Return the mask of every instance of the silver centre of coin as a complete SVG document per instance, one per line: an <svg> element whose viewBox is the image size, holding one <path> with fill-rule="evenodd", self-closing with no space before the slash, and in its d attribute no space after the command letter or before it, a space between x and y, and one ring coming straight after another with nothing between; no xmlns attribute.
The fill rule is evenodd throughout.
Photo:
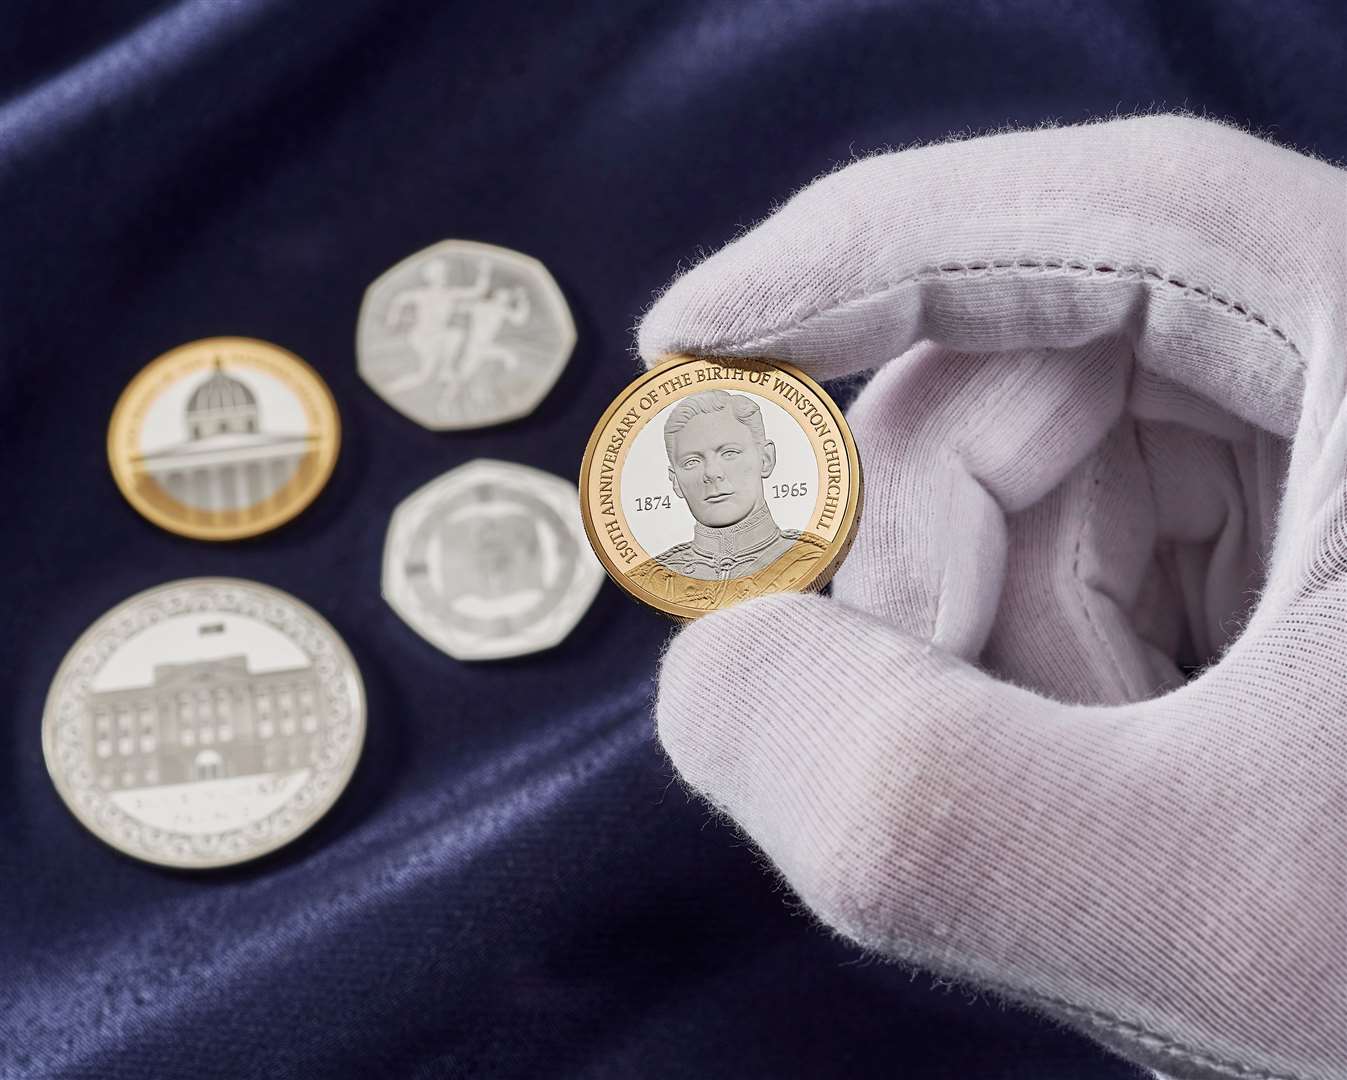
<svg viewBox="0 0 1347 1080"><path fill-rule="evenodd" d="M382 595L415 631L457 660L481 660L519 656L554 646L567 636L591 604L605 574L584 536L575 485L557 476L520 464L480 459L450 471L417 490L398 506L391 518L384 554Z"/></svg>
<svg viewBox="0 0 1347 1080"><path fill-rule="evenodd" d="M360 375L389 404L422 425L437 430L476 428L515 419L531 412L555 383L572 351L577 333L566 301L554 279L539 261L508 248L450 239L404 259L375 280L366 291L358 319L356 348Z"/></svg>
<svg viewBox="0 0 1347 1080"><path fill-rule="evenodd" d="M315 823L342 793L355 767L365 738L364 688L351 653L331 626L311 608L280 590L233 578L194 578L170 583L133 596L104 614L75 642L52 681L43 718L43 753L58 792L76 817L100 838L126 854L161 865L188 868L221 867L254 858L284 845Z"/></svg>

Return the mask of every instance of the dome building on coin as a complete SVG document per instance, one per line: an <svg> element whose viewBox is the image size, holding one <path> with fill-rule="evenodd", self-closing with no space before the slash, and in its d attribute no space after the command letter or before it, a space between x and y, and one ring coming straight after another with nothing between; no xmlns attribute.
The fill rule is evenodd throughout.
<svg viewBox="0 0 1347 1080"><path fill-rule="evenodd" d="M340 442L340 422L332 396L318 374L294 354L265 342L244 338L213 338L183 345L154 360L133 379L119 399L109 427L108 452L113 475L124 496L143 515L165 529L198 539L235 540L270 530L295 516L317 497L332 473Z"/></svg>
<svg viewBox="0 0 1347 1080"><path fill-rule="evenodd" d="M202 439L215 434L252 434L258 431L258 408L255 396L242 381L224 373L217 357L214 371L194 389L187 403L187 420L191 439Z"/></svg>
<svg viewBox="0 0 1347 1080"><path fill-rule="evenodd" d="M187 440L136 458L140 471L178 501L202 511L237 511L264 504L292 480L313 452L313 434L268 434L260 427L260 412L255 396L242 379L226 373L217 359L215 370L190 394L184 416Z"/></svg>

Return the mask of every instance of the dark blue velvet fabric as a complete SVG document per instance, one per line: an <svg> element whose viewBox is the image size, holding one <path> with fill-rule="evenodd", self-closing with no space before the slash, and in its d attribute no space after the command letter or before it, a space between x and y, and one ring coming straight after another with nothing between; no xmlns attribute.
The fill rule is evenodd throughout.
<svg viewBox="0 0 1347 1080"><path fill-rule="evenodd" d="M656 662L671 626L607 585L576 632L556 651L510 663L462 665L434 651L379 600L379 561L387 515L406 493L448 468L480 455L523 461L573 477L593 419L634 370L629 333L655 289L810 178L856 152L1010 122L1067 121L1154 105L1209 110L1331 157L1347 152L1341 109L1347 33L1334 7L1156 0L1124 5L905 2L500 4L407 0L108 0L58 3L11 0L0 8L0 557L0 709L0 1077L789 1077L1125 1078L1136 1072L1072 1033L867 960L800 915L752 850L681 791L655 739L650 711ZM260 864L200 877L164 872L124 859L88 835L63 808L44 773L39 734L44 692L67 646L105 608L154 583L199 574L237 575L277 585L319 608L345 636L361 665L370 697L367 753L346 796L311 835ZM330 381L345 419L345 447L330 487L298 521L256 541L214 547L177 538L142 521L115 491L104 457L105 424L120 389L145 362L173 344L216 333L269 338L302 354ZM575 309L580 345L559 384L532 417L498 429L438 436L409 423L367 391L354 373L353 325L363 286L399 257L446 236L484 240L528 251L551 267Z"/></svg>

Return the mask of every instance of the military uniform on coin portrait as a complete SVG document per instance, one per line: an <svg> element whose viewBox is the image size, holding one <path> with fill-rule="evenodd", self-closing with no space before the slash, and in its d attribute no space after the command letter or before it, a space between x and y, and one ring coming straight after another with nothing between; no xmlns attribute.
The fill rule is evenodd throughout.
<svg viewBox="0 0 1347 1080"><path fill-rule="evenodd" d="M776 448L766 435L761 408L751 396L715 389L691 395L675 405L664 425L664 439L669 461L669 478L675 494L685 500L696 522L692 540L675 545L632 569L630 579L651 594L688 606L710 608L763 592L794 588L810 578L827 549L827 542L812 532L780 529L765 501L764 481L776 468Z"/></svg>

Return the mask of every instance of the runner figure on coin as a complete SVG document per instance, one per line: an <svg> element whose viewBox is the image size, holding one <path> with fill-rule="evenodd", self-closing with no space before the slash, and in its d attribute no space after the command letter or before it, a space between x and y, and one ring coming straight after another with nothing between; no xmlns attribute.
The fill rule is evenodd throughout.
<svg viewBox="0 0 1347 1080"><path fill-rule="evenodd" d="M358 367L363 378L387 403L425 426L437 430L473 428L514 419L531 411L552 386L568 359L575 340L574 324L561 292L547 270L534 259L508 249L465 241L445 241L400 262L375 281L366 292L357 327Z"/></svg>
<svg viewBox="0 0 1347 1080"><path fill-rule="evenodd" d="M385 321L391 332L405 334L406 340L416 355L418 363L414 369L387 385L388 392L396 393L421 386L436 376L445 381L450 380L463 348L465 333L459 316L462 305L484 297L489 285L490 271L484 261L478 261L475 281L468 286L451 286L447 284L449 271L445 260L436 258L427 261L422 269L423 283L403 290L395 295L387 310Z"/></svg>
<svg viewBox="0 0 1347 1080"><path fill-rule="evenodd" d="M468 329L460 360L447 383L445 395L456 395L462 385L472 386L478 370L489 364L500 364L507 370L514 370L520 362L516 352L497 340L504 326L520 327L527 321L530 309L527 293L520 287L496 288L484 297L467 305L466 317ZM452 401L442 400L441 412L452 409Z"/></svg>

